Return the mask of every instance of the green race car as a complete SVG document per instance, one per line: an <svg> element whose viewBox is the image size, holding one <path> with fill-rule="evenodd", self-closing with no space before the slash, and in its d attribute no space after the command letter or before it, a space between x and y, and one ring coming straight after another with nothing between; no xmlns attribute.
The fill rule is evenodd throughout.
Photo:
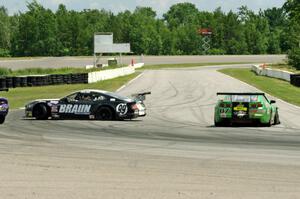
<svg viewBox="0 0 300 199"><path fill-rule="evenodd" d="M216 126L222 126L231 125L234 123L251 123L260 124L266 126L270 126L273 124L278 124L280 123L279 119L278 108L275 104L275 100L270 100L266 97L264 93L217 93L218 101L215 107L214 122Z"/></svg>

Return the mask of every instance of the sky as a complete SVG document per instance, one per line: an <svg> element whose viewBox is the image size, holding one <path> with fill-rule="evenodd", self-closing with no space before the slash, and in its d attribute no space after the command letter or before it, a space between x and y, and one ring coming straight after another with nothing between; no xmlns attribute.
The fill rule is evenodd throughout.
<svg viewBox="0 0 300 199"><path fill-rule="evenodd" d="M79 11L85 9L103 9L110 10L115 13L122 11L127 10L133 11L137 6L143 6L152 7L157 13L158 17L162 16L162 14L167 12L170 7L174 4L182 2L189 2L195 4L199 10L212 11L216 9L217 7L221 7L223 11L227 12L230 10L237 11L237 8L242 7L240 6L245 5L250 9L256 12L260 9L265 9L275 7L281 7L286 0L187 0L183 1L179 0L128 0L124 1L120 0L36 0L40 3L45 7L55 11L60 3L66 5L69 10L75 10ZM31 2L31 0L0 0L0 6L3 6L7 8L10 14L13 14L19 11L26 11L26 2Z"/></svg>

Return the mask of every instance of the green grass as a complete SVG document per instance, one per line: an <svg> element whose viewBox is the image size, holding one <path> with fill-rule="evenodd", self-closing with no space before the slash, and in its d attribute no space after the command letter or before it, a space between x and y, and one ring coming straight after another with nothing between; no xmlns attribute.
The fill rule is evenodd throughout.
<svg viewBox="0 0 300 199"><path fill-rule="evenodd" d="M194 67L205 66L220 65L224 65L245 64L249 64L252 62L219 62L217 63L191 63L173 64L166 64L150 65L146 65L142 68L139 70L150 69L157 69L174 68L185 68Z"/></svg>
<svg viewBox="0 0 300 199"><path fill-rule="evenodd" d="M300 73L300 70L298 70L295 68L287 64L282 63L280 64L275 64L267 65L267 67L269 67L273 69L278 69L288 71L295 73Z"/></svg>
<svg viewBox="0 0 300 199"><path fill-rule="evenodd" d="M289 82L277 79L264 76L259 76L257 75L249 69L222 69L218 71L238 79L247 83L273 96L275 96L283 100L299 106L300 106L300 88L292 85Z"/></svg>
<svg viewBox="0 0 300 199"><path fill-rule="evenodd" d="M138 75L138 72L133 74L116 78L115 79L102 81L96 83L88 84L80 84L62 85L52 86L34 87L30 87L10 89L8 92L1 92L0 95L9 99L10 108L14 109L22 107L31 100L38 99L56 98L60 98L68 94L77 90L86 89L99 89L103 90L114 91Z"/></svg>

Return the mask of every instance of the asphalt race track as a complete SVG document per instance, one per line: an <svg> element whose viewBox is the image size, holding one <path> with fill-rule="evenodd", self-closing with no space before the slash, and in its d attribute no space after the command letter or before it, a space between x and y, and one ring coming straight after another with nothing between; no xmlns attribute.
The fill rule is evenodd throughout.
<svg viewBox="0 0 300 199"><path fill-rule="evenodd" d="M300 198L300 108L277 100L282 124L271 127L239 127L217 128L213 126L213 108L216 101L216 91L257 91L253 87L215 71L219 67L203 67L202 68L147 71L119 92L127 95L140 91L152 91L152 95L147 98L148 115L144 118L131 121L76 121L72 120L44 121L22 120L23 110L13 111L9 114L7 122L0 128L0 198L50 198L106 198L129 198L185 198L189 199L216 198L224 199L240 198L247 199L268 198L293 199Z"/></svg>
<svg viewBox="0 0 300 199"><path fill-rule="evenodd" d="M143 62L147 65L164 64L169 64L192 63L218 63L222 62L233 63L239 63L244 62L253 63L276 63L281 62L286 59L286 55L227 55L205 56L201 56L142 56L123 56L122 61L123 64L130 64L133 59L135 63L136 62ZM18 69L35 67L42 68L49 68L72 67L84 67L87 65L93 65L93 57L43 57L39 58L13 59L0 59L0 67L5 67L10 68L14 70ZM107 63L107 57L103 57L98 63Z"/></svg>

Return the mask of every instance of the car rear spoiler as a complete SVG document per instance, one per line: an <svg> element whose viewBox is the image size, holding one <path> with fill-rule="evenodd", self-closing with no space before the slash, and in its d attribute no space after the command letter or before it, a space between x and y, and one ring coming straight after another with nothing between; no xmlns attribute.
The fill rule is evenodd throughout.
<svg viewBox="0 0 300 199"><path fill-rule="evenodd" d="M226 92L218 92L217 95L261 95L265 96L265 93L255 92L241 93Z"/></svg>
<svg viewBox="0 0 300 199"><path fill-rule="evenodd" d="M150 92L144 92L142 93L132 94L132 98L133 96L134 100L139 101L144 101L146 99L146 95L150 95L152 93Z"/></svg>
<svg viewBox="0 0 300 199"><path fill-rule="evenodd" d="M10 90L7 88L0 88L0 91L6 91L6 92Z"/></svg>

